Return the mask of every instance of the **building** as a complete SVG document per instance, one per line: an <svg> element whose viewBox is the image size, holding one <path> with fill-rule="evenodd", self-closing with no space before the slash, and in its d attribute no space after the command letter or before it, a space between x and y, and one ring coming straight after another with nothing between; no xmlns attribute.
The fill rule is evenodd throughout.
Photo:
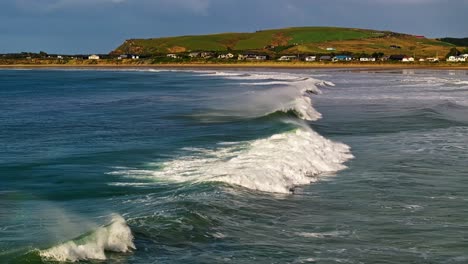
<svg viewBox="0 0 468 264"><path fill-rule="evenodd" d="M234 54L230 53L226 54L220 54L218 57L218 59L230 59L234 58Z"/></svg>
<svg viewBox="0 0 468 264"><path fill-rule="evenodd" d="M296 56L286 55L287 56L282 56L277 60L280 61L287 61L296 60L297 58Z"/></svg>
<svg viewBox="0 0 468 264"><path fill-rule="evenodd" d="M192 52L187 55L191 58L195 58L200 57L200 52Z"/></svg>
<svg viewBox="0 0 468 264"><path fill-rule="evenodd" d="M100 58L100 56L93 54L95 55L92 55L88 56L88 59L91 60L99 60Z"/></svg>
<svg viewBox="0 0 468 264"><path fill-rule="evenodd" d="M305 61L309 62L313 62L316 61L316 56L307 56L306 58L305 56Z"/></svg>
<svg viewBox="0 0 468 264"><path fill-rule="evenodd" d="M435 58L430 57L425 59L427 60L425 61L432 62L439 62L439 59L434 57Z"/></svg>
<svg viewBox="0 0 468 264"><path fill-rule="evenodd" d="M334 62L339 61L351 61L352 59L352 57L347 55L338 55L334 57L333 60Z"/></svg>
<svg viewBox="0 0 468 264"><path fill-rule="evenodd" d="M388 60L393 61L403 61L404 58L408 58L407 57L406 55L391 55L388 59Z"/></svg>
<svg viewBox="0 0 468 264"><path fill-rule="evenodd" d="M359 60L362 62L375 62L376 60L376 58L372 57L361 57Z"/></svg>
<svg viewBox="0 0 468 264"><path fill-rule="evenodd" d="M409 57L405 56L402 60L402 62L413 62L416 60L412 57Z"/></svg>
<svg viewBox="0 0 468 264"><path fill-rule="evenodd" d="M167 54L166 57L174 59L180 58L175 54Z"/></svg>
<svg viewBox="0 0 468 264"><path fill-rule="evenodd" d="M467 60L467 58L462 56L450 56L447 60L447 62L466 62Z"/></svg>
<svg viewBox="0 0 468 264"><path fill-rule="evenodd" d="M212 58L214 54L210 52L201 52L200 55L201 58L207 59Z"/></svg>
<svg viewBox="0 0 468 264"><path fill-rule="evenodd" d="M322 56L318 59L321 61L331 61L332 59L332 57L327 55L323 56Z"/></svg>
<svg viewBox="0 0 468 264"><path fill-rule="evenodd" d="M118 57L119 60L126 59L131 59L136 60L140 58L139 55L125 54L123 54Z"/></svg>
<svg viewBox="0 0 468 264"><path fill-rule="evenodd" d="M251 54L239 54L238 56L238 60L242 60L257 61L261 61L268 60L268 56L267 55Z"/></svg>
<svg viewBox="0 0 468 264"><path fill-rule="evenodd" d="M336 51L336 48L330 47L326 48L327 51Z"/></svg>

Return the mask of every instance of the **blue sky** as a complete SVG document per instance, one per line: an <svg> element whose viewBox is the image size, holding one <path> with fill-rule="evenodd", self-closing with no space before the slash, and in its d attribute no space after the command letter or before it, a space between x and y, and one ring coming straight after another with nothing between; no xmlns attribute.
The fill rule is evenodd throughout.
<svg viewBox="0 0 468 264"><path fill-rule="evenodd" d="M126 39L227 32L248 32L262 29L292 26L337 26L367 28L394 31L436 37L468 37L468 0L0 0L0 52L43 51L51 53L106 53L114 49Z"/></svg>

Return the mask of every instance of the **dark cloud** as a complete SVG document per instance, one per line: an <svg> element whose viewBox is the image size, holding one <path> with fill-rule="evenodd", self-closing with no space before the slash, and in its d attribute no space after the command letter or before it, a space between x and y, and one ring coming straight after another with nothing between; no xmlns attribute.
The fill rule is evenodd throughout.
<svg viewBox="0 0 468 264"><path fill-rule="evenodd" d="M37 51L76 53L108 52L128 38L143 38L189 34L198 34L234 31L253 31L261 29L294 26L338 26L368 28L395 31L437 37L451 36L460 37L468 37L468 17L465 12L468 8L468 0L312 0L129 0L3 0L0 4L0 29L1 39L0 52Z"/></svg>

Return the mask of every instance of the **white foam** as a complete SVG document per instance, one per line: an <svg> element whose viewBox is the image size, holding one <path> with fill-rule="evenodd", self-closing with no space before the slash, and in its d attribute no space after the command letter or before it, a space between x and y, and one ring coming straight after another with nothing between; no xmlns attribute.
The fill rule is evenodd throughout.
<svg viewBox="0 0 468 264"><path fill-rule="evenodd" d="M135 249L132 232L124 219L118 215L114 215L110 224L99 228L88 235L74 241L69 241L63 244L39 252L39 254L43 259L48 260L62 262L75 262L85 260L105 260L106 258L105 252L108 251L124 253L129 252Z"/></svg>
<svg viewBox="0 0 468 264"><path fill-rule="evenodd" d="M289 193L294 186L308 184L317 181L319 175L326 173L334 172L347 168L343 163L352 158L349 147L345 144L333 142L321 136L309 128L304 126L293 131L274 135L268 138L245 142L233 146L212 150L205 150L203 154L199 152L159 164L163 168L147 174L145 178L164 179L176 182L222 182L264 192L281 193ZM132 177L142 177L142 173L135 173ZM128 172L123 170L122 175L130 176Z"/></svg>
<svg viewBox="0 0 468 264"><path fill-rule="evenodd" d="M334 238L338 237L347 236L351 233L347 231L332 231L330 232L305 232L295 233L299 236L307 238Z"/></svg>

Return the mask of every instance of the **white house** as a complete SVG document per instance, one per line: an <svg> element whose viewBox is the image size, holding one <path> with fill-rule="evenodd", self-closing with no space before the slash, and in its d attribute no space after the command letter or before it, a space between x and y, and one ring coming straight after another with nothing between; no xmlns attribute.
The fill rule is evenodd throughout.
<svg viewBox="0 0 468 264"><path fill-rule="evenodd" d="M91 55L87 58L90 60L98 60L101 58L99 56L94 54L95 55Z"/></svg>
<svg viewBox="0 0 468 264"><path fill-rule="evenodd" d="M58 54L57 59L62 60L63 58L63 56L59 55Z"/></svg>
<svg viewBox="0 0 468 264"><path fill-rule="evenodd" d="M450 56L447 60L447 62L466 62L467 60L467 58L462 56Z"/></svg>
<svg viewBox="0 0 468 264"><path fill-rule="evenodd" d="M295 60L298 58L295 56L282 56L277 60L282 61L288 61Z"/></svg>
<svg viewBox="0 0 468 264"><path fill-rule="evenodd" d="M200 55L200 53L198 52L191 52L190 54L189 52L189 57L194 58L201 56Z"/></svg>
<svg viewBox="0 0 468 264"><path fill-rule="evenodd" d="M416 60L412 57L407 57L405 56L402 60L402 62L413 62Z"/></svg>
<svg viewBox="0 0 468 264"><path fill-rule="evenodd" d="M425 62L425 59L421 58L420 57L419 62Z"/></svg>
<svg viewBox="0 0 468 264"><path fill-rule="evenodd" d="M230 53L226 54L222 54L218 56L218 59L230 59L234 58L234 54Z"/></svg>
<svg viewBox="0 0 468 264"><path fill-rule="evenodd" d="M176 59L179 57L175 54L167 54L166 56L169 58Z"/></svg>
<svg viewBox="0 0 468 264"><path fill-rule="evenodd" d="M434 57L430 57L425 59L427 60L425 61L432 62L439 62L439 59Z"/></svg>
<svg viewBox="0 0 468 264"><path fill-rule="evenodd" d="M467 59L468 61L468 54L462 54L461 57L463 57Z"/></svg>
<svg viewBox="0 0 468 264"><path fill-rule="evenodd" d="M336 49L332 47L329 47L325 49L328 51L335 51Z"/></svg>
<svg viewBox="0 0 468 264"><path fill-rule="evenodd" d="M371 58L365 57L363 57L359 59L361 62L375 62L376 60L376 58L370 57Z"/></svg>
<svg viewBox="0 0 468 264"><path fill-rule="evenodd" d="M306 58L305 56L305 61L310 62L316 61L317 57L316 59L316 56L307 56Z"/></svg>

